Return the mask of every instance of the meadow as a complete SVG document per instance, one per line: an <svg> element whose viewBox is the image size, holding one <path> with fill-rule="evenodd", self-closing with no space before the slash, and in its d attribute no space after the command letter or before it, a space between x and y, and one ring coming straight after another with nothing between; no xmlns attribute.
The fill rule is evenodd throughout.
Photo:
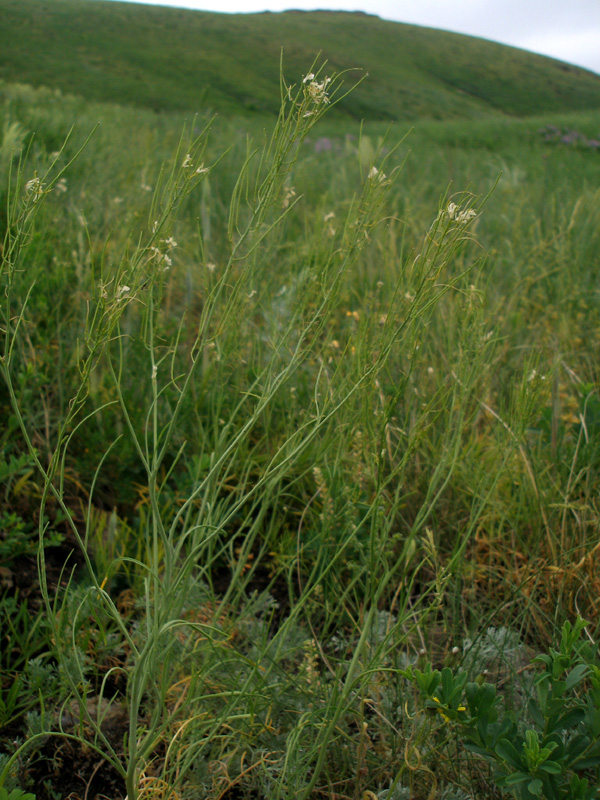
<svg viewBox="0 0 600 800"><path fill-rule="evenodd" d="M2 266L0 386L0 627L0 798L150 800L211 799L466 800L470 798L596 798L600 796L599 529L600 365L600 111L407 123L358 122L328 116L332 102L350 87L315 70L282 83L279 118L189 116L95 103L52 90L0 83L0 233Z"/></svg>

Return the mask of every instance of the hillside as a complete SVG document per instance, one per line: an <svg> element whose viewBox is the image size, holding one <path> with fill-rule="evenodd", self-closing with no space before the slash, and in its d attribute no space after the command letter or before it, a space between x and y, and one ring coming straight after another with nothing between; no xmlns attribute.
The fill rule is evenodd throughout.
<svg viewBox="0 0 600 800"><path fill-rule="evenodd" d="M285 76L293 83L302 77L319 51L329 60L328 71L359 68L370 76L337 110L355 118L401 120L424 118L467 118L499 113L518 116L549 112L581 110L600 107L600 76L578 67L477 38L393 22L360 13L316 11L230 15L97 0L0 0L0 27L3 41L0 53L0 79L50 86L91 99L165 110L193 111L206 106L223 113L255 112L270 113L278 109L280 52L283 47Z"/></svg>

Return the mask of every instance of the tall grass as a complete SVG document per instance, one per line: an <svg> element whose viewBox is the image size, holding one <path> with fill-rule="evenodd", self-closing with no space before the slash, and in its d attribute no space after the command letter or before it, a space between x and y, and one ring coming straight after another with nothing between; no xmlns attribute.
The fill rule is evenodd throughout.
<svg viewBox="0 0 600 800"><path fill-rule="evenodd" d="M26 452L30 470L6 474L6 505L37 521L39 575L48 655L32 660L25 674L40 710L23 715L24 740L4 758L0 786L26 780L23 758L56 737L83 744L111 766L128 798L207 797L427 796L434 791L492 791L489 774L477 763L455 764L440 715L423 717L403 671L427 658L446 663L491 625L506 625L531 646L546 647L555 628L585 605L590 636L597 636L597 413L593 279L598 226L594 224L593 151L543 150L536 122L515 124L498 144L491 123L444 128L424 125L393 149L376 126L345 138L346 131L315 127L336 97L337 75L326 85L323 71L291 88L281 82L281 111L272 132L247 137L236 122L195 120L176 136L175 120L66 101L60 112L49 94L33 109L23 103L32 90L6 88L3 162L8 182L2 256L4 462ZM59 530L73 549L58 581L48 581L48 536ZM101 115L102 123L81 153L82 134L65 135L75 107L84 120ZM526 134L530 155L523 161L518 152ZM559 193L547 193L564 176Z"/></svg>

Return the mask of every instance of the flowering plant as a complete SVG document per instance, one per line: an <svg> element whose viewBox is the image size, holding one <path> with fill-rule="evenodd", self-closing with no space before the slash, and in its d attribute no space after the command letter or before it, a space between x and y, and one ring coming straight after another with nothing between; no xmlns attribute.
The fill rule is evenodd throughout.
<svg viewBox="0 0 600 800"><path fill-rule="evenodd" d="M482 680L467 683L467 672L460 668L456 674L448 666L440 672L427 664L424 671L410 667L401 674L417 686L425 700L425 708L432 708L449 724L455 725L463 740L465 749L482 756L494 766L496 784L521 800L544 798L548 800L592 800L600 796L600 669L595 646L580 641L586 623L579 617L573 627L567 621L563 627L559 647L533 659L532 664L542 668L534 680L535 694L527 704L527 720L518 718L514 711L506 710L495 686Z"/></svg>

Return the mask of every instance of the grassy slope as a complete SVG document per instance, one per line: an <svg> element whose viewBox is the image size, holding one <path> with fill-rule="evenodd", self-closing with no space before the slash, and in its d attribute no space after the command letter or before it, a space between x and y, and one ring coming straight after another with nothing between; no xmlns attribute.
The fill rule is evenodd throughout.
<svg viewBox="0 0 600 800"><path fill-rule="evenodd" d="M95 0L0 0L0 21L3 43L0 53L0 78L40 85L48 85L95 100L104 100L165 110L193 111L208 105L219 112L277 111L279 57L283 46L287 80L297 81L320 50L329 61L328 71L359 67L369 72L369 80L355 91L340 109L355 117L371 119L464 118L499 112L519 116L548 112L581 110L600 106L600 76L547 58L475 38L392 22L358 13L332 12L298 12L228 15Z"/></svg>

